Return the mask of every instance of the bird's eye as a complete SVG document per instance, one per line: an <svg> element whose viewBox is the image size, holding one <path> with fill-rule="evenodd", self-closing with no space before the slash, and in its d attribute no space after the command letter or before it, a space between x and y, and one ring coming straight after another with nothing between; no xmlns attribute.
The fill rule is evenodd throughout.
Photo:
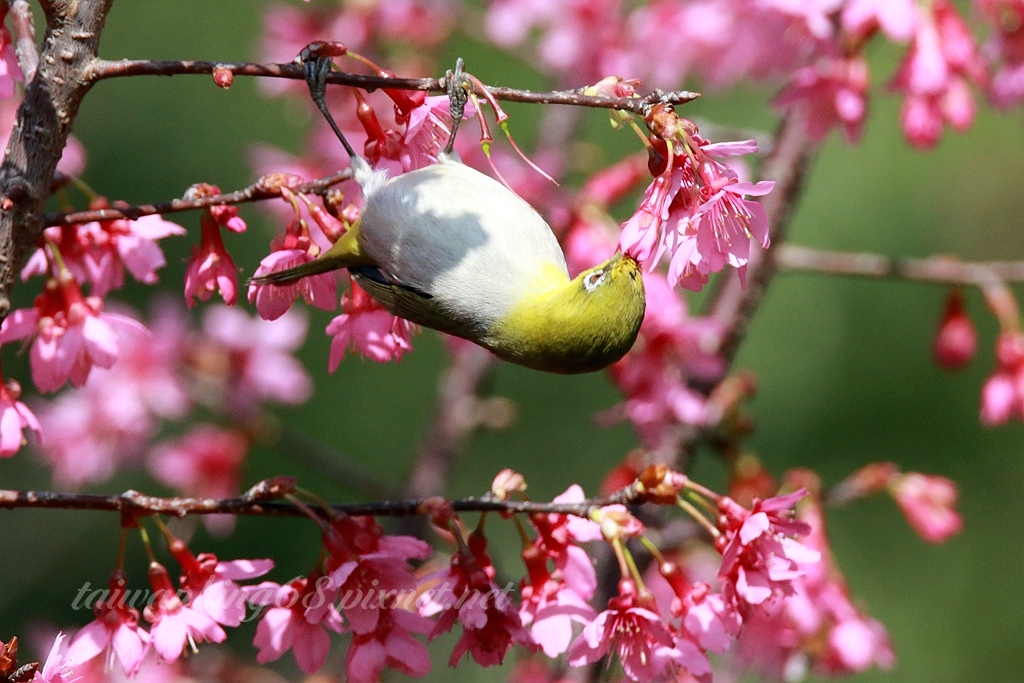
<svg viewBox="0 0 1024 683"><path fill-rule="evenodd" d="M602 284L606 276L606 271L600 270L588 274L582 281L587 292L591 292L593 291Z"/></svg>

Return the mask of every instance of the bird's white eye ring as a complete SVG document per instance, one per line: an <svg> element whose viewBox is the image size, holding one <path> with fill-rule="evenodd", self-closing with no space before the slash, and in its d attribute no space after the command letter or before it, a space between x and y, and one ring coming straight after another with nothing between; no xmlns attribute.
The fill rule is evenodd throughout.
<svg viewBox="0 0 1024 683"><path fill-rule="evenodd" d="M602 270L596 271L589 274L583 279L583 283L587 292L591 292L593 291L602 284L606 276L606 272Z"/></svg>

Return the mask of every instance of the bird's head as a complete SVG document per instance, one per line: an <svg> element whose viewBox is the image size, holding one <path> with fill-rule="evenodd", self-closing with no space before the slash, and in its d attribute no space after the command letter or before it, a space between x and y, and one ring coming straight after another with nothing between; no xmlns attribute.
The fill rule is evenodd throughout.
<svg viewBox="0 0 1024 683"><path fill-rule="evenodd" d="M636 339L645 311L645 296L640 267L631 256L618 253L609 260L581 273L571 281L547 290L525 294L490 331L483 343L499 356L516 363L541 370L569 374L594 371L604 368L618 360L631 348Z"/></svg>

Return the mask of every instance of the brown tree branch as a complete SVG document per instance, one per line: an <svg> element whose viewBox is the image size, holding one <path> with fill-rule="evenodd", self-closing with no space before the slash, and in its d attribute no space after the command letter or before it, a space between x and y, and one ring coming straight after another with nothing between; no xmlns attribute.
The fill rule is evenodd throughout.
<svg viewBox="0 0 1024 683"><path fill-rule="evenodd" d="M806 172L817 150L817 145L807 140L800 116L791 114L781 121L775 137L773 147L765 159L760 172L761 179L776 181L775 189L761 200L767 216L772 247L764 251L752 248L746 272L746 287L741 282L737 271L732 270L719 278L713 291L706 301L702 313L721 322L725 330L719 349L727 370L733 361L751 320L778 270L777 255L783 245L802 190ZM669 463L684 472L697 444L707 439L709 428L695 425L680 425L663 446L648 455L648 461ZM721 385L721 379L718 383L692 382L693 387L707 396L713 396L716 388Z"/></svg>
<svg viewBox="0 0 1024 683"><path fill-rule="evenodd" d="M33 248L43 228L43 211L55 170L83 98L92 83L83 77L97 54L101 32L112 0L81 0L77 2L55 2L42 4L47 16L47 26L35 76L26 84L24 100L19 109L0 171L0 319L4 318L11 307L10 296L22 260Z"/></svg>
<svg viewBox="0 0 1024 683"><path fill-rule="evenodd" d="M160 203L66 213L49 213L44 215L44 226L59 226L120 219L134 220L147 215L171 213L198 209L218 205L236 204L266 200L279 197L281 193L280 185L264 183L262 179L247 187L230 193L186 199L176 199ZM307 194L324 194L334 185L352 177L351 169L345 169L329 176L297 185L288 187L295 192Z"/></svg>
<svg viewBox="0 0 1024 683"><path fill-rule="evenodd" d="M162 76L185 75L211 75L214 69L227 69L237 76L255 76L304 80L302 65L296 63L268 64L258 63L175 60L97 60L91 64L87 77L91 83L111 78L156 75ZM641 97L610 98L584 95L580 89L540 92L487 85L488 92L498 100L539 104L557 104L622 110L642 114L647 107L656 103L682 104L698 98L700 93L685 91L666 92L655 90ZM327 83L353 86L369 91L385 88L443 93L447 92L444 78L405 78L333 72L327 76Z"/></svg>
<svg viewBox="0 0 1024 683"><path fill-rule="evenodd" d="M765 158L760 174L760 179L775 181L776 185L771 193L760 200L767 215L771 248L762 251L753 247L746 273L746 286L742 284L737 271L731 271L719 280L705 307L705 313L723 323L726 331L719 352L727 364L731 364L749 325L777 271L776 256L784 242L803 188L805 175L817 149L817 145L809 141L805 135L801 117L792 115L783 119L776 134L773 148Z"/></svg>
<svg viewBox="0 0 1024 683"><path fill-rule="evenodd" d="M919 282L984 287L996 282L1015 283L1024 282L1024 261L965 262L949 255L938 255L922 258L891 257L870 253L841 252L815 249L796 245L783 245L776 250L775 261L778 268L789 273L819 273L823 274L896 279Z"/></svg>
<svg viewBox="0 0 1024 683"><path fill-rule="evenodd" d="M225 514L261 516L305 516L305 512L295 505L268 499L260 492L227 499L171 497L152 497L131 489L121 494L110 495L0 489L0 509L24 508L105 511L137 516L161 514L183 517L189 515ZM587 500L577 503L548 503L502 500L484 497L449 501L455 512L472 512L551 513L588 517L590 513L606 505L628 503L637 497L635 491L628 487L605 498ZM428 514L435 507L425 498L362 504L339 504L330 506L334 511L351 515L384 516L416 516Z"/></svg>

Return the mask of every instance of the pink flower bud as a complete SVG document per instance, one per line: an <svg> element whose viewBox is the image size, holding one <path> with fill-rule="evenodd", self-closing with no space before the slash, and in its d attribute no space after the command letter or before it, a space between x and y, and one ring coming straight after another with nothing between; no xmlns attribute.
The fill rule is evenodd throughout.
<svg viewBox="0 0 1024 683"><path fill-rule="evenodd" d="M933 347L933 355L939 366L948 370L959 370L972 360L977 350L977 332L963 305L962 295L957 290L948 297Z"/></svg>
<svg viewBox="0 0 1024 683"><path fill-rule="evenodd" d="M233 72L228 67L218 66L213 69L212 74L215 84L219 87L226 90L232 85L234 77Z"/></svg>

